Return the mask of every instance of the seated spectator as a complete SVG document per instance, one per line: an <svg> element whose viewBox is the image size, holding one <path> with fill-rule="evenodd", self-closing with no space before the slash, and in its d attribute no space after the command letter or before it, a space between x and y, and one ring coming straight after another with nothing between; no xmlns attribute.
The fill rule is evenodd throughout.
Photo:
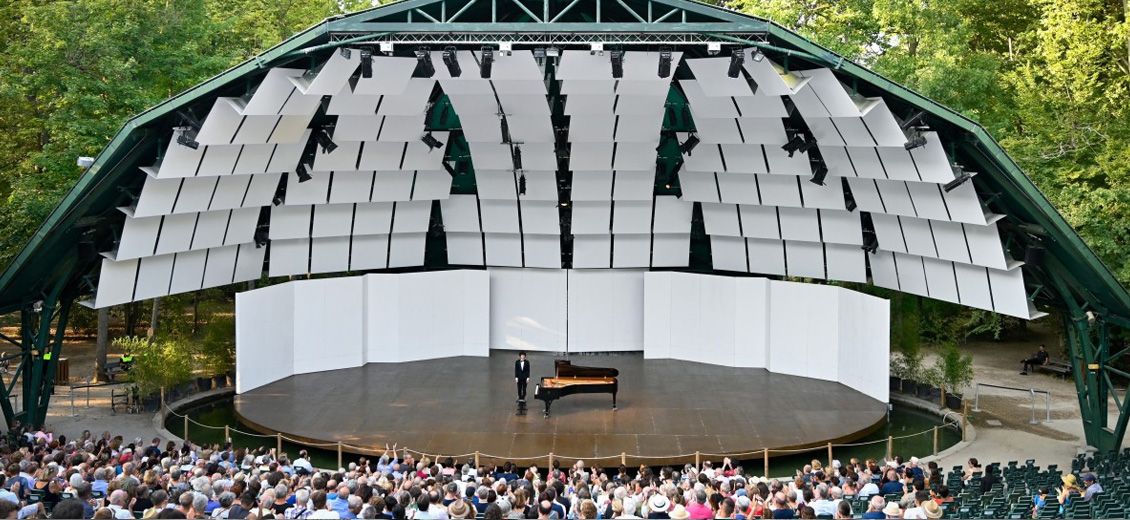
<svg viewBox="0 0 1130 520"><path fill-rule="evenodd" d="M1022 360L1022 370L1019 375L1026 375L1037 366L1046 365L1049 359L1049 355L1046 349L1045 345L1041 344L1037 352L1036 352L1031 356Z"/></svg>
<svg viewBox="0 0 1130 520"><path fill-rule="evenodd" d="M876 495L871 497L868 503L868 510L863 514L862 518L866 519L879 520L884 519L888 516L884 512L884 507L887 505L885 500L882 496Z"/></svg>
<svg viewBox="0 0 1130 520"><path fill-rule="evenodd" d="M1084 494L1083 498L1085 502L1089 502L1093 500L1096 495L1103 493L1103 488L1097 481L1096 476L1092 473L1085 473L1082 478L1085 488Z"/></svg>
<svg viewBox="0 0 1130 520"><path fill-rule="evenodd" d="M884 513L888 519L898 519L902 518L903 514L901 509L898 504L898 502L893 501L887 503L883 510L883 514Z"/></svg>

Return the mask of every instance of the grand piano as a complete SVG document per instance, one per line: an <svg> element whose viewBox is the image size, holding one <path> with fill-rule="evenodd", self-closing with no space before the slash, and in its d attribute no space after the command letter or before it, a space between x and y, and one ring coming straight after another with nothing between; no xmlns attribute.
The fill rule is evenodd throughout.
<svg viewBox="0 0 1130 520"><path fill-rule="evenodd" d="M549 418L551 403L555 400L569 395L587 393L610 393L612 397L612 409L616 410L616 397L618 390L618 369L612 368L575 366L568 360L555 360L555 377L543 377L540 382L535 388L535 398L545 402L544 416Z"/></svg>

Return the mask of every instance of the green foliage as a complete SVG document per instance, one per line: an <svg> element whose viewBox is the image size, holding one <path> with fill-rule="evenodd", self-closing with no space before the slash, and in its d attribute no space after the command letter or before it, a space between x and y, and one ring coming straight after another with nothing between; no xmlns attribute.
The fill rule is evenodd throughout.
<svg viewBox="0 0 1130 520"><path fill-rule="evenodd" d="M169 388L191 380L193 372L193 354L190 346L181 340L162 338L151 343L144 337L128 336L114 340L113 345L125 352L129 352L135 355L135 361L129 373L130 380L136 383L142 395L147 395L158 391L161 387Z"/></svg>
<svg viewBox="0 0 1130 520"><path fill-rule="evenodd" d="M973 381L974 375L972 355L963 354L954 343L946 343L940 351L936 364L932 368L935 380L934 384L942 388L948 393L962 394Z"/></svg>
<svg viewBox="0 0 1130 520"><path fill-rule="evenodd" d="M197 342L198 360L202 369L209 374L225 374L234 367L235 359L235 326L234 319L229 315L223 316L213 316L203 328L202 336Z"/></svg>

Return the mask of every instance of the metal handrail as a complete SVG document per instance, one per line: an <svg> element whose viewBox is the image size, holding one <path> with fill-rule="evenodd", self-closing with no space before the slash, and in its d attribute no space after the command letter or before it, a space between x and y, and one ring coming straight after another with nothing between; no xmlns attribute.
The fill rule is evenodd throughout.
<svg viewBox="0 0 1130 520"><path fill-rule="evenodd" d="M1023 388L1013 387L983 383L976 383L974 405L972 411L978 412L982 411L979 406L980 391L981 387L985 387L1016 391L1029 393L1031 397L1031 418L1028 424L1040 424L1036 417L1036 394L1044 394L1045 408L1045 423L1051 423L1050 406L1050 392L1046 390L1042 390L1030 388Z"/></svg>

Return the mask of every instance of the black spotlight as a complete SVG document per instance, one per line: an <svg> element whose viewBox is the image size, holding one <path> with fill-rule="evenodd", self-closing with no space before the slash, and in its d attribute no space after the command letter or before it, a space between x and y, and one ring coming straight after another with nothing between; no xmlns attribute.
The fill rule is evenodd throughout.
<svg viewBox="0 0 1130 520"><path fill-rule="evenodd" d="M907 142L904 144L904 148L909 151L927 144L927 139L922 133L915 130L911 134L908 138Z"/></svg>
<svg viewBox="0 0 1130 520"><path fill-rule="evenodd" d="M728 77L733 78L738 78L741 73L742 66L744 62L744 54L741 49L737 49L732 52L727 73Z"/></svg>
<svg viewBox="0 0 1130 520"><path fill-rule="evenodd" d="M269 235L266 226L259 226L254 233L253 237L256 248L261 248L267 245L269 241Z"/></svg>
<svg viewBox="0 0 1130 520"><path fill-rule="evenodd" d="M863 244L861 248L866 252L873 254L877 252L879 245L878 240L874 232L869 231L865 231L864 234Z"/></svg>
<svg viewBox="0 0 1130 520"><path fill-rule="evenodd" d="M858 207L853 195L848 188L845 187L844 193L845 201L845 209L850 212L854 211Z"/></svg>
<svg viewBox="0 0 1130 520"><path fill-rule="evenodd" d="M303 183L313 179L309 172L308 168L305 163L300 162L296 168L296 172L297 178L299 183Z"/></svg>
<svg viewBox="0 0 1130 520"><path fill-rule="evenodd" d="M480 77L483 79L489 79L491 76L492 67L494 56L494 49L487 47L481 49Z"/></svg>
<svg viewBox="0 0 1130 520"><path fill-rule="evenodd" d="M828 173L828 168L822 164L817 166L813 172L813 176L811 177L810 182L817 185L824 186L826 177Z"/></svg>
<svg viewBox="0 0 1130 520"><path fill-rule="evenodd" d="M451 77L460 77L462 72L457 59L456 50L454 46L448 46L443 50L442 58L448 70Z"/></svg>
<svg viewBox="0 0 1130 520"><path fill-rule="evenodd" d="M520 195L525 195L527 191L527 181L526 176L523 174L518 177L518 190Z"/></svg>
<svg viewBox="0 0 1130 520"><path fill-rule="evenodd" d="M362 49L360 53L361 65L361 77L367 79L372 77L372 52L368 49Z"/></svg>
<svg viewBox="0 0 1130 520"><path fill-rule="evenodd" d="M351 50L347 48L341 47L343 48L339 48L339 53L343 58L347 59L347 60L351 58L352 54Z"/></svg>
<svg viewBox="0 0 1130 520"><path fill-rule="evenodd" d="M414 76L418 77L429 78L433 77L435 72L431 57L430 50L426 47L415 51L415 55L417 59L417 66L415 70Z"/></svg>
<svg viewBox="0 0 1130 520"><path fill-rule="evenodd" d="M199 148L199 144L196 140L197 135L201 128L202 124L195 117L191 111L181 111L176 114L182 122L184 128L180 135L178 135L177 144L188 147L195 150Z"/></svg>
<svg viewBox="0 0 1130 520"><path fill-rule="evenodd" d="M814 139L805 139L803 143L798 147L798 151L802 153L807 153L818 145Z"/></svg>
<svg viewBox="0 0 1130 520"><path fill-rule="evenodd" d="M610 58L613 78L618 79L622 78L623 74L623 68L624 52L621 50L616 50L610 52Z"/></svg>
<svg viewBox="0 0 1130 520"><path fill-rule="evenodd" d="M695 147L699 144L700 140L696 134L692 133L688 136L687 140L680 145L680 150L683 154L690 155Z"/></svg>
<svg viewBox="0 0 1130 520"><path fill-rule="evenodd" d="M507 119L504 117L500 119L502 143L507 143L511 142L509 128Z"/></svg>
<svg viewBox="0 0 1130 520"><path fill-rule="evenodd" d="M178 144L195 150L199 148L199 143L195 140L196 132L186 128L177 138L177 142Z"/></svg>
<svg viewBox="0 0 1130 520"><path fill-rule="evenodd" d="M281 195L277 195L272 199L272 203L275 207L276 206L282 205L284 203L284 199Z"/></svg>
<svg viewBox="0 0 1130 520"><path fill-rule="evenodd" d="M515 146L513 150L512 158L513 162L514 170L518 171L523 169L521 148L519 146Z"/></svg>
<svg viewBox="0 0 1130 520"><path fill-rule="evenodd" d="M315 135L315 139L317 143L322 149L323 153L332 153L338 146L332 139L327 129L323 126Z"/></svg>
<svg viewBox="0 0 1130 520"><path fill-rule="evenodd" d="M971 176L970 174L959 167L955 167L954 170L955 174L955 178L947 183L943 186L944 191L948 193L956 189L966 182L970 180Z"/></svg>
<svg viewBox="0 0 1130 520"><path fill-rule="evenodd" d="M421 141L425 144L432 150L442 147L444 143L440 141L433 136L431 132L428 132L421 137Z"/></svg>
<svg viewBox="0 0 1130 520"><path fill-rule="evenodd" d="M787 152L790 159L798 149L806 143L799 133L794 133L789 139L786 144L782 145L782 149Z"/></svg>
<svg viewBox="0 0 1130 520"><path fill-rule="evenodd" d="M670 49L661 49L659 53L658 77L662 78L666 78L671 75L672 53Z"/></svg>

